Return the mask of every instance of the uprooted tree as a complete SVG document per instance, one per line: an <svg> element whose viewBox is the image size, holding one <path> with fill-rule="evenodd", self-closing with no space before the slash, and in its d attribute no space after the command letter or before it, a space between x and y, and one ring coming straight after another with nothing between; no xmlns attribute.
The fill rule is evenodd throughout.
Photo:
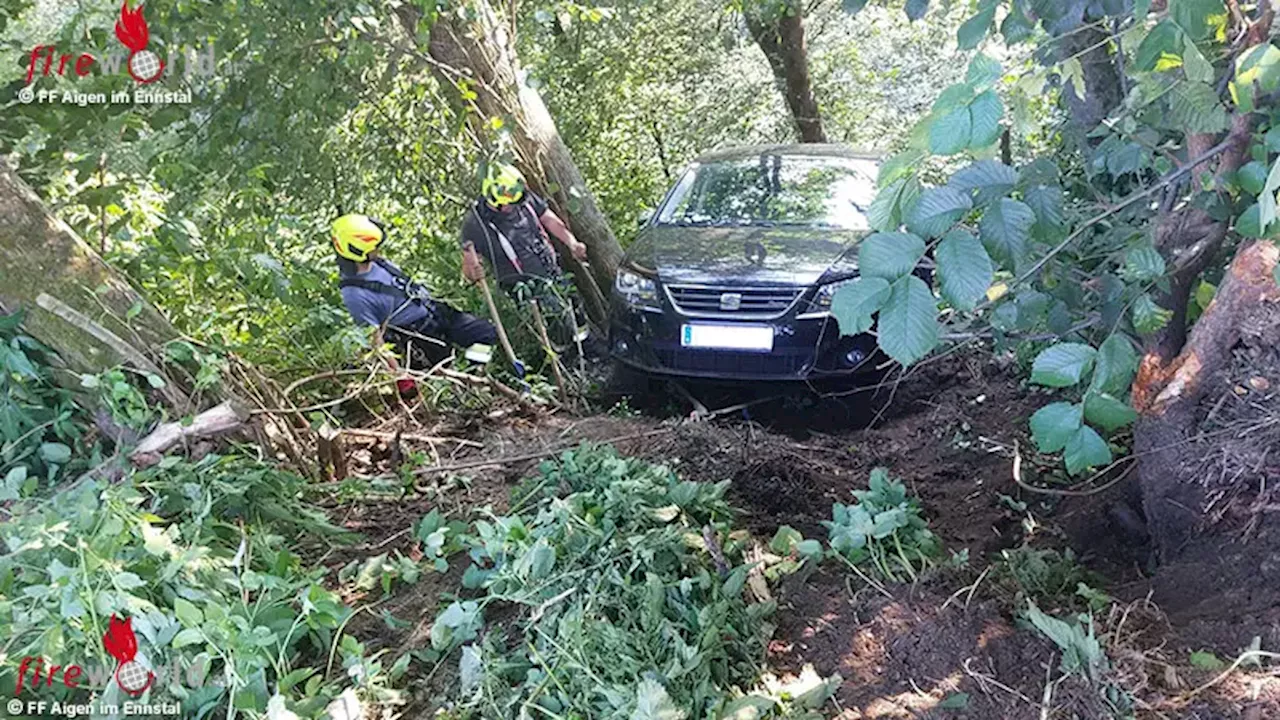
<svg viewBox="0 0 1280 720"><path fill-rule="evenodd" d="M1208 490L1187 462L1200 420L1198 408L1214 373L1222 369L1242 335L1280 326L1280 289L1276 245L1268 239L1277 219L1280 137L1272 104L1280 87L1280 51L1269 40L1274 15L1268 3L1249 9L1234 1L1195 0L1044 3L1036 0L982 0L956 37L961 47L975 50L998 31L1010 46L1031 42L1038 63L1029 71L1012 76L985 53L974 56L965 81L941 91L930 114L910 134L906 150L884 163L880 194L867 213L875 232L859 248L860 277L841 288L832 306L846 334L876 329L881 350L906 366L922 360L938 345L943 319L952 333L997 339L1036 336L1053 340L1035 356L1031 381L1064 391L1069 398L1043 407L1031 419L1031 433L1041 453L1062 453L1070 475L1115 468L1111 442L1133 425L1133 453L1150 533L1163 558L1172 560L1205 525ZM1030 160L1016 169L990 158L1004 130L1005 104L1022 111L1048 90L1056 90L1070 117L1069 152ZM930 157L959 160L973 158L939 186L921 182L922 163ZM931 249L945 314L940 316L933 289L911 271ZM926 3L907 3L917 15Z"/></svg>

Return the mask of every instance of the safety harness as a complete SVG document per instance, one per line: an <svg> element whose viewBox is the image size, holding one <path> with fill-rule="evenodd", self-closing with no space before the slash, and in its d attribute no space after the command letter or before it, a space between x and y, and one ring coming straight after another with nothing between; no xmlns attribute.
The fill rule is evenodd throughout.
<svg viewBox="0 0 1280 720"><path fill-rule="evenodd" d="M525 275L524 267L510 239L490 220L485 219L480 210L481 200L472 209L485 234L486 243L488 244L491 258L495 257L493 244L495 236L504 255L518 274ZM538 233L540 242L530 244L532 252L537 255L547 269L551 270L557 267L555 259L546 243L546 236L540 221L534 212L531 204L527 199L520 203L520 211L528 214L533 226Z"/></svg>
<svg viewBox="0 0 1280 720"><path fill-rule="evenodd" d="M409 329L393 325L392 320L411 303L417 303L427 313L419 326L424 332L439 329L442 323L441 315L427 288L414 280L391 262L381 257L373 257L372 262L387 272L393 278L393 285L352 275L344 276L339 283L339 288L356 287L403 300L384 322L386 330L403 336L406 341L411 337L447 347L447 343L437 338L424 335ZM487 363L491 358L491 350L489 346L478 343L464 350L464 356L472 362Z"/></svg>

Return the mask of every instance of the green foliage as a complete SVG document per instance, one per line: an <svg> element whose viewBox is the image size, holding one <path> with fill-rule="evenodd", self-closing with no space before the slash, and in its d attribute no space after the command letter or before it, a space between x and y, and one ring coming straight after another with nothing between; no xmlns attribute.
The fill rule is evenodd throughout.
<svg viewBox="0 0 1280 720"><path fill-rule="evenodd" d="M933 564L941 552L941 543L928 528L917 499L909 498L904 484L891 478L886 468L875 468L870 475L868 490L853 492L857 502L851 505L833 504L832 520L822 522L828 531L828 541L832 550L853 565L867 564L883 577L896 582L906 577L915 579L919 573Z"/></svg>
<svg viewBox="0 0 1280 720"><path fill-rule="evenodd" d="M82 448L83 428L87 418L69 392L55 383L51 367L52 352L19 330L22 314L0 315L0 502L18 499L51 487L84 467L94 452Z"/></svg>
<svg viewBox="0 0 1280 720"><path fill-rule="evenodd" d="M531 707L564 717L727 717L750 706L756 718L787 706L761 692L743 697L759 677L771 603L748 601L744 593L750 567L743 563L744 543L730 532L733 514L723 498L725 486L681 481L670 469L619 456L613 449L585 445L544 464L514 493L515 512L475 522L475 534L464 539L472 562L463 584L480 592L475 600L454 602L435 620L432 643L439 652L461 647L464 672L458 697L464 716L505 717ZM521 609L518 619L483 629L486 610L499 601ZM813 554L812 544L780 532L776 547ZM715 548L707 546L706 536L717 537Z"/></svg>
<svg viewBox="0 0 1280 720"><path fill-rule="evenodd" d="M1086 614L1078 616L1071 621L1065 621L1044 613L1032 601L1025 614L1032 625L1055 644L1062 653L1059 669L1066 675L1080 673L1090 680L1099 680L1109 667L1109 661L1095 633L1092 617Z"/></svg>

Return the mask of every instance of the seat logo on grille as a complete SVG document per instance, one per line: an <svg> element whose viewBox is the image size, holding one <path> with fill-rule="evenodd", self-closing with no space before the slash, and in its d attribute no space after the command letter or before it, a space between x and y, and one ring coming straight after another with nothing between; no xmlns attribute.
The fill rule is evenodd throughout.
<svg viewBox="0 0 1280 720"><path fill-rule="evenodd" d="M740 309L742 300L742 293L724 293L720 295L719 302L720 309L724 311L735 311Z"/></svg>

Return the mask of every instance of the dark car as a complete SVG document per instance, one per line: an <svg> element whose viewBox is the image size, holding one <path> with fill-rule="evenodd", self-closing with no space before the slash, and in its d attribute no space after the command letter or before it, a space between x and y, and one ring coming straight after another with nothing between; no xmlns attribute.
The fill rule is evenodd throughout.
<svg viewBox="0 0 1280 720"><path fill-rule="evenodd" d="M836 287L857 275L855 245L871 232L866 213L875 196L878 160L831 144L741 148L711 153L697 159L671 189L630 248L614 284L610 341L613 356L624 364L649 373L730 380L803 380L851 374L868 368L876 345L872 336L843 337L828 310Z"/></svg>

